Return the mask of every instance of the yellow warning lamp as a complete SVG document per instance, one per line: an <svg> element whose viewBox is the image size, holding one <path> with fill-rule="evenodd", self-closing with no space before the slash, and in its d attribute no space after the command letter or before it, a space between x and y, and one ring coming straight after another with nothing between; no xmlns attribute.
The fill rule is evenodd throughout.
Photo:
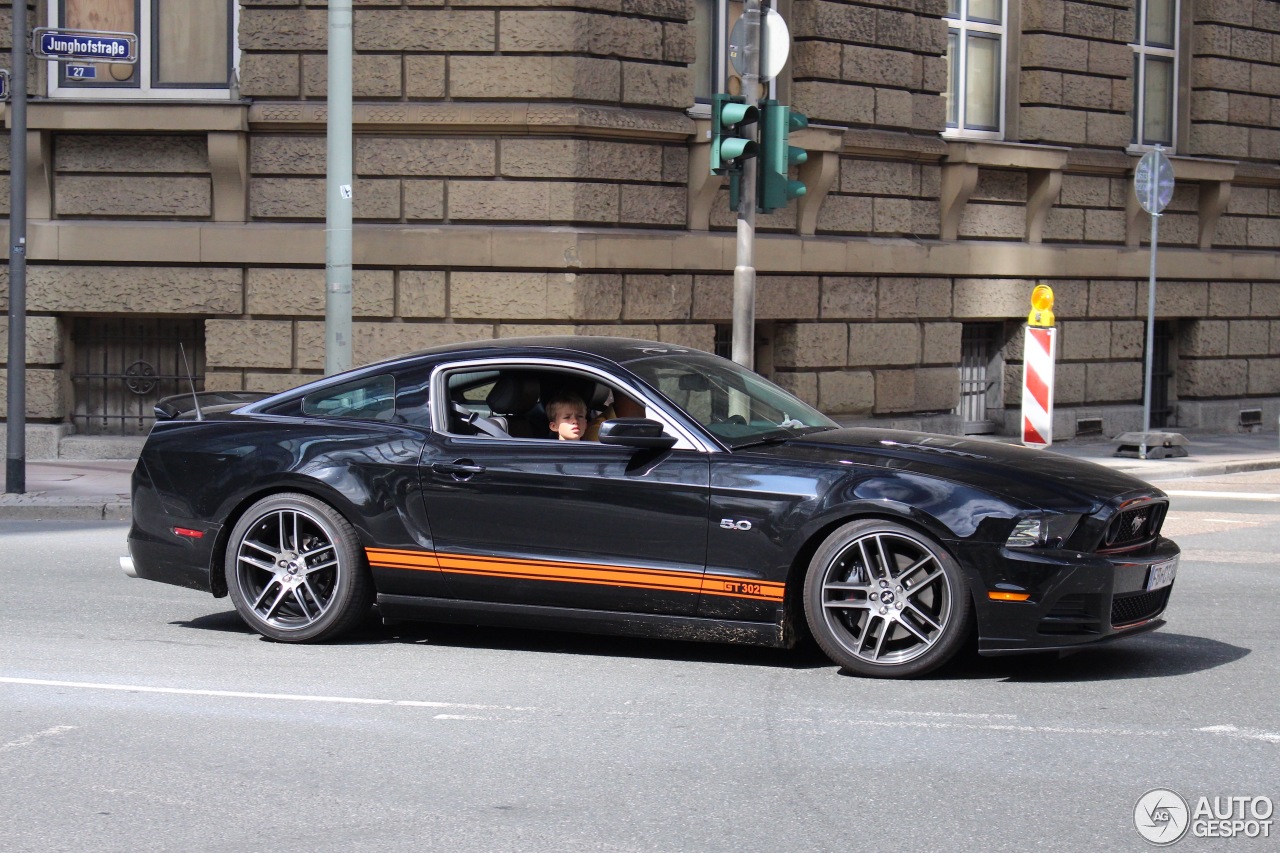
<svg viewBox="0 0 1280 853"><path fill-rule="evenodd" d="M1045 284L1038 284L1033 290L1031 297L1032 310L1029 314L1027 319L1028 325L1036 327L1053 327L1055 323L1055 316L1052 310L1054 302L1053 290Z"/></svg>

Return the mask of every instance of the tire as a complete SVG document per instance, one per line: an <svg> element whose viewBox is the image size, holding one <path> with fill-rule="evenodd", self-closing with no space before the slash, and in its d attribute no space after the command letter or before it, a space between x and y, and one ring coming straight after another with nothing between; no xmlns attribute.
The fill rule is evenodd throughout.
<svg viewBox="0 0 1280 853"><path fill-rule="evenodd" d="M356 531L335 509L317 498L297 493L282 493L262 499L249 508L234 527L228 541L225 559L225 573L229 594L239 615L253 630L270 639L285 642L316 642L336 638L362 621L374 601L373 586Z"/></svg>
<svg viewBox="0 0 1280 853"><path fill-rule="evenodd" d="M935 539L903 525L875 518L848 523L834 532L816 552L808 568L803 592L806 621L816 641L832 661L855 674L884 678L903 678L921 675L946 663L961 649L974 621L974 610L968 586L955 559Z"/></svg>

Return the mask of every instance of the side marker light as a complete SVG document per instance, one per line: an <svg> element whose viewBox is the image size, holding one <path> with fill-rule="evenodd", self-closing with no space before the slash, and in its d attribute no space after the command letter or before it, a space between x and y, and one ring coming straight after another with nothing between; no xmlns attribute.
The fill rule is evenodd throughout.
<svg viewBox="0 0 1280 853"><path fill-rule="evenodd" d="M1030 597L1030 593L1020 593L997 591L988 591L988 599L995 601L1027 601Z"/></svg>
<svg viewBox="0 0 1280 853"><path fill-rule="evenodd" d="M193 539L201 539L204 535L203 531L188 528L176 527L172 529L176 535Z"/></svg>

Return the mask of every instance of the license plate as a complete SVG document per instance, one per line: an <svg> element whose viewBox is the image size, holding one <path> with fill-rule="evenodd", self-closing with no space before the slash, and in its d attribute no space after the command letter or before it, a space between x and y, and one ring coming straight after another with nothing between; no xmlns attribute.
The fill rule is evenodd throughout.
<svg viewBox="0 0 1280 853"><path fill-rule="evenodd" d="M1178 558L1173 559L1162 563L1151 565L1146 587L1146 591L1154 591L1171 585L1176 577Z"/></svg>

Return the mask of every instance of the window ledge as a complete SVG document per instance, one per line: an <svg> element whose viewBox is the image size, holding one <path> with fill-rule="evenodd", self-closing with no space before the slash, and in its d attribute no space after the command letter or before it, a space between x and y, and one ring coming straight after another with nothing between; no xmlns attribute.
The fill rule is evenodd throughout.
<svg viewBox="0 0 1280 853"><path fill-rule="evenodd" d="M1174 169L1175 180L1196 181L1231 181L1235 176L1237 163L1233 161L1181 156L1169 156Z"/></svg>
<svg viewBox="0 0 1280 853"><path fill-rule="evenodd" d="M995 141L962 140L948 139L946 143L947 151L944 163L949 164L965 164L995 168L1061 170L1066 166L1070 149L1065 147Z"/></svg>
<svg viewBox="0 0 1280 853"><path fill-rule="evenodd" d="M60 98L56 100L33 100L28 103L27 123L30 130L57 130L119 132L155 131L202 132L224 131L241 132L248 130L248 103L216 103L194 102L165 103L152 100L124 102L90 101L71 101Z"/></svg>

